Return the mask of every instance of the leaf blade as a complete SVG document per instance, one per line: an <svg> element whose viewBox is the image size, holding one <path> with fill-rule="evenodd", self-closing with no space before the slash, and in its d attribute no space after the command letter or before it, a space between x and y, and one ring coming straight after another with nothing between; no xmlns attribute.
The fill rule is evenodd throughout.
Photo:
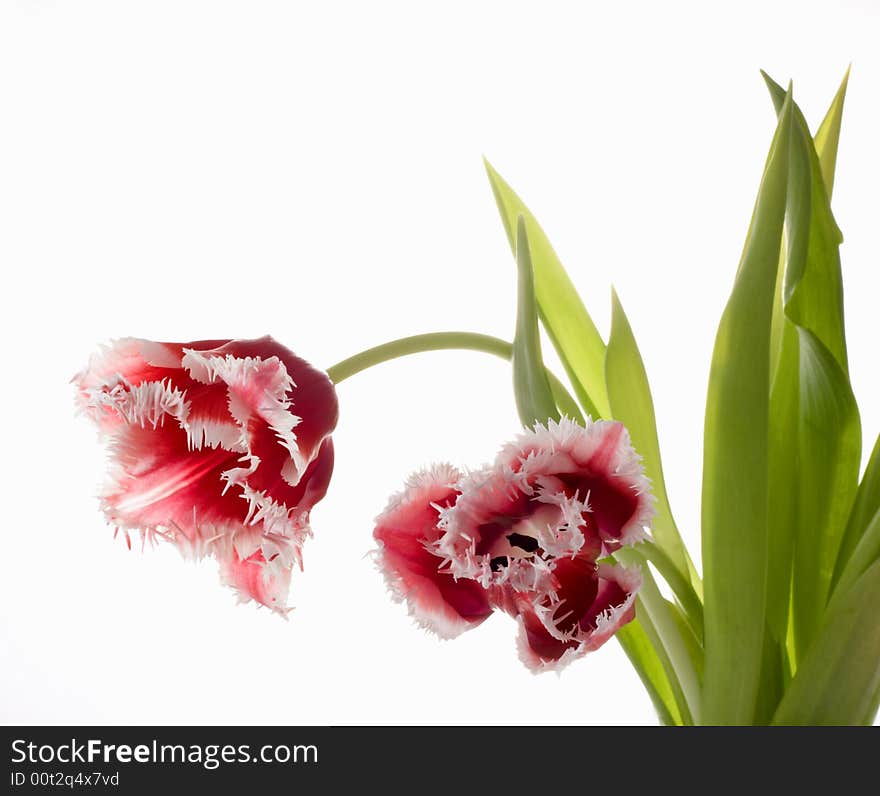
<svg viewBox="0 0 880 796"><path fill-rule="evenodd" d="M820 163L822 176L829 199L833 192L834 180L843 110L850 72L849 66L845 73L839 88L814 137L814 142Z"/></svg>
<svg viewBox="0 0 880 796"><path fill-rule="evenodd" d="M637 599L637 614L664 668L683 722L687 725L700 724L702 712L700 680L697 663L692 656L692 647L687 637L692 634L686 623L679 624L674 613L677 607L668 603L662 595L650 570L641 554L634 548L623 548L615 552L613 557L623 565L640 568L642 580Z"/></svg>
<svg viewBox="0 0 880 796"><path fill-rule="evenodd" d="M537 310L534 288L533 269L528 237L524 219L521 214L517 219L516 238L516 256L518 271L518 303L512 362L515 400L523 427L530 428L537 422L544 424L549 419L559 420L559 415L543 361L540 343Z"/></svg>
<svg viewBox="0 0 880 796"><path fill-rule="evenodd" d="M880 561L873 564L846 592L836 596L830 605L820 633L799 667L774 716L774 724L791 725L866 725L872 723L880 697L880 624L877 620L877 606L880 602Z"/></svg>
<svg viewBox="0 0 880 796"><path fill-rule="evenodd" d="M846 565L835 588L835 594L846 590L874 563L880 559L880 506L878 508L870 521L866 524L865 529L852 555Z"/></svg>
<svg viewBox="0 0 880 796"><path fill-rule="evenodd" d="M861 541L866 533L870 523L880 510L880 436L879 434L858 489L839 550L832 586L839 581L844 570L848 565L857 548L861 546Z"/></svg>
<svg viewBox="0 0 880 796"><path fill-rule="evenodd" d="M830 591L844 529L856 491L861 450L861 429L858 409L848 378L839 246L842 236L831 211L825 176L832 177L846 77L826 116L825 173L802 111L794 104L786 219L787 252L783 294L782 345L771 397L771 452L773 500L770 505L770 567L768 573L769 620L776 638L781 640L788 616L787 598L792 588L795 656L807 649L820 623ZM765 80L778 111L782 95L782 88L765 74Z"/></svg>
<svg viewBox="0 0 880 796"><path fill-rule="evenodd" d="M764 641L767 556L768 446L770 375L770 329L786 199L792 101L787 97L771 145L743 254L730 298L720 321L713 354L705 421L702 522L705 606L705 639L704 720L711 724L749 724L753 721L760 680ZM744 588L744 584L758 584L758 588Z"/></svg>
<svg viewBox="0 0 880 796"><path fill-rule="evenodd" d="M821 621L831 590L833 574L846 524L857 489L861 441L861 427L856 404L848 380L831 354L809 330L798 327L800 358L799 466L797 471L798 523L795 544L793 589L795 639L798 656L809 647Z"/></svg>
<svg viewBox="0 0 880 796"><path fill-rule="evenodd" d="M669 726L682 726L683 722L662 662L653 643L641 623L641 618L637 616L634 620L618 630L615 636L638 674L650 697L662 724Z"/></svg>
<svg viewBox="0 0 880 796"><path fill-rule="evenodd" d="M699 579L673 518L665 486L653 402L645 368L630 325L616 292L612 288L612 323L605 359L605 376L612 417L626 426L635 449L640 454L646 474L652 482L652 489L656 502L656 512L652 526L652 532L657 544L669 557L680 572L700 589Z"/></svg>
<svg viewBox="0 0 880 796"><path fill-rule="evenodd" d="M566 370L576 394L586 412L595 417L609 418L610 412L604 380L605 344L541 226L519 197L488 161L483 159L493 193L511 249L515 252L517 219L520 214L524 217L530 244L534 273L535 293L541 318Z"/></svg>

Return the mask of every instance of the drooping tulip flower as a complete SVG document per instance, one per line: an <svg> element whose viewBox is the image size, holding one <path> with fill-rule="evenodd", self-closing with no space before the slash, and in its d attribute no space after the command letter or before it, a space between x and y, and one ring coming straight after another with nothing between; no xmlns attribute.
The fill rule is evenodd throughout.
<svg viewBox="0 0 880 796"><path fill-rule="evenodd" d="M108 522L125 532L138 531L148 540L165 539L189 557L213 556L220 563L221 578L245 600L252 600L285 614L292 566L301 565L302 542L310 535L309 511L326 493L333 467L333 448L330 436L339 415L335 391L329 378L268 336L253 340L213 340L188 343L162 343L130 338L119 340L93 357L87 368L75 377L78 405L92 418L107 441L112 463L111 477L101 499Z"/></svg>
<svg viewBox="0 0 880 796"><path fill-rule="evenodd" d="M490 467L453 480L454 471L446 471L445 492L440 499L407 490L412 502L421 507L418 524L402 514L395 525L398 538L419 539L422 551L418 558L420 576L458 588L479 586L488 605L509 613L519 621L519 657L533 670L557 669L598 647L634 616L634 599L640 584L640 572L600 560L621 547L643 539L653 514L653 501L640 462L621 423L599 421L582 426L565 418L527 432L505 447ZM420 592L399 588L396 593L409 603L411 612L427 627L436 628L443 602L425 600ZM379 557L386 570L393 562L386 547L380 548ZM380 542L385 536L386 511L374 532ZM463 630L477 623L461 624Z"/></svg>

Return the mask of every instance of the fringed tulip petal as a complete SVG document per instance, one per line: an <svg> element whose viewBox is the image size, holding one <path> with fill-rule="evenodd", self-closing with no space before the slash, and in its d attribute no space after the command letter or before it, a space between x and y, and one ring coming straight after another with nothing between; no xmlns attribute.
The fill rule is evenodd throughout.
<svg viewBox="0 0 880 796"><path fill-rule="evenodd" d="M638 570L608 565L600 565L581 559L557 561L555 569L556 589L548 594L520 594L517 601L519 630L518 647L521 660L534 672L560 670L571 662L600 647L621 627L634 618L636 594L642 582Z"/></svg>
<svg viewBox="0 0 880 796"><path fill-rule="evenodd" d="M567 417L558 422L550 420L546 426L537 423L534 430L525 432L503 449L496 461L496 467L510 467L531 483L543 475L555 477L565 493L587 503L595 527L609 551L642 540L653 517L654 503L649 481L644 474L640 458L633 449L627 431L621 423L612 421L588 422L585 428Z"/></svg>
<svg viewBox="0 0 880 796"><path fill-rule="evenodd" d="M383 514L377 519L373 537L380 545L375 558L395 599L406 601L411 614L420 625L432 630L444 638L452 638L484 621L492 612L485 589L473 581L454 579L450 572L441 569L443 561L435 552L434 545L442 532L437 525L440 511L454 502L459 493L455 485L461 476L454 468L440 465L411 477L404 491L393 498Z"/></svg>

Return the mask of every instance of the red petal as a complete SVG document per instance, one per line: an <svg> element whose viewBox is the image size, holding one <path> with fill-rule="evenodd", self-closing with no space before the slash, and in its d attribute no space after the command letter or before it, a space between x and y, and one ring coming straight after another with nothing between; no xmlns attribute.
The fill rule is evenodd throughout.
<svg viewBox="0 0 880 796"><path fill-rule="evenodd" d="M574 641L564 642L551 635L531 607L522 609L519 617L520 625L520 656L529 668L536 670L544 668L553 668L552 664L560 661L566 653L576 651L579 645Z"/></svg>
<svg viewBox="0 0 880 796"><path fill-rule="evenodd" d="M317 454L322 442L335 428L338 418L338 402L333 384L324 372L317 369L269 336L253 340L234 340L216 350L217 355L231 354L237 357L259 357L263 359L276 356L285 366L295 386L289 395L292 402L291 410L301 419L295 430L298 445L306 461L311 461Z"/></svg>
<svg viewBox="0 0 880 796"><path fill-rule="evenodd" d="M283 615L287 614L289 610L285 605L290 586L291 570L289 566L279 567L266 562L262 552L257 552L245 559L241 560L233 550L230 556L221 560L220 575L223 582L236 590L242 602L253 600Z"/></svg>
<svg viewBox="0 0 880 796"><path fill-rule="evenodd" d="M391 589L399 599L405 599L415 619L442 637L451 638L481 623L492 613L486 590L475 581L463 579L457 581L447 572L441 572L445 560L431 551L431 546L440 536L438 507L448 506L455 501L458 492L452 484L459 475L450 468L441 468L414 476L406 490L377 521L373 537L381 544L377 557Z"/></svg>
<svg viewBox="0 0 880 796"><path fill-rule="evenodd" d="M140 529L158 529L174 537L183 534L183 543L208 539L229 528L240 525L246 517L247 507L238 490L229 490L223 495L225 484L220 475L237 460L237 455L221 449L189 450L186 432L175 423L171 422L156 427L131 425L120 428L114 447L116 469L113 486L105 496L105 509L110 522L125 528Z"/></svg>
<svg viewBox="0 0 880 796"><path fill-rule="evenodd" d="M569 632L575 625L582 624L583 618L591 612L595 603L599 585L595 561L583 556L579 556L573 559L557 559L553 573L557 585L557 592L559 603L553 615L555 625L562 632Z"/></svg>
<svg viewBox="0 0 880 796"><path fill-rule="evenodd" d="M621 627L633 619L635 614L634 601L641 580L638 571L605 564L597 568L590 560L557 561L554 575L558 585L557 601L551 602L546 594L517 594L515 599L520 627L519 649L522 660L534 671L559 670L574 660L600 647Z"/></svg>
<svg viewBox="0 0 880 796"><path fill-rule="evenodd" d="M598 421L581 426L565 418L558 423L550 421L546 427L538 425L535 430L524 433L513 443L505 447L497 459L496 467L509 468L526 475L530 482L536 482L542 477L556 477L563 483L567 494L588 501L594 525L611 551L624 544L632 544L644 537L644 527L650 524L653 514L653 499L639 458L633 449L626 429L620 422Z"/></svg>

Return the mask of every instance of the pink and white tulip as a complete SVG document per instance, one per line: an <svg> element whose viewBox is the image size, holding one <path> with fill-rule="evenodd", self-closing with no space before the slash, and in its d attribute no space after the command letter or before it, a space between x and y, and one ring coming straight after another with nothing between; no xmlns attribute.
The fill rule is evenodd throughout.
<svg viewBox="0 0 880 796"><path fill-rule="evenodd" d="M520 657L533 671L556 669L598 647L634 616L634 600L641 581L638 571L599 560L644 538L653 514L653 501L640 462L621 423L601 421L582 426L566 419L526 432L502 450L493 465L463 477L451 468L439 468L417 476L404 493L405 498L380 517L374 536L381 542L380 564L403 584L393 584L396 595L408 602L411 611L422 624L448 637L449 601L409 583L442 583L448 593L480 595L487 606L503 610L518 619ZM389 517L393 518L395 547L389 546ZM480 622L458 622L454 626L458 633Z"/></svg>
<svg viewBox="0 0 880 796"><path fill-rule="evenodd" d="M339 410L334 387L325 375L268 336L254 340L215 340L186 343L161 343L131 338L119 340L93 357L87 368L75 377L78 403L106 438L112 464L110 480L101 500L108 522L125 532L137 531L150 541L160 538L173 543L187 556L217 558L223 581L237 590L241 600L252 600L285 614L292 566L301 563L302 542L310 535L309 511L326 493L333 467L332 434Z"/></svg>

